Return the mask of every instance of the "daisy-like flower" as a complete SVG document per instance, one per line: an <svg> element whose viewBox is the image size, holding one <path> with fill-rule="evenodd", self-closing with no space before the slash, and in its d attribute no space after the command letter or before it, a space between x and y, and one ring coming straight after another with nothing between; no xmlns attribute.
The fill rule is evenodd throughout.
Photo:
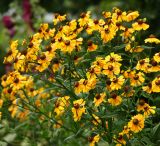
<svg viewBox="0 0 160 146"><path fill-rule="evenodd" d="M10 48L7 54L7 55L4 59L4 63L12 63L15 59L18 53L17 46L18 48L18 41L11 41L10 46Z"/></svg>
<svg viewBox="0 0 160 146"><path fill-rule="evenodd" d="M90 16L91 12L89 11L86 13L81 13L80 18L79 20L78 18L79 25L82 27L88 24L90 20Z"/></svg>
<svg viewBox="0 0 160 146"><path fill-rule="evenodd" d="M117 32L116 28L118 28L114 25L109 25L111 26L105 25L100 31L101 37L104 43L106 43L112 40L116 34L116 30Z"/></svg>
<svg viewBox="0 0 160 146"><path fill-rule="evenodd" d="M160 91L160 77L159 76L155 78L152 82L152 91L155 92L159 93Z"/></svg>
<svg viewBox="0 0 160 146"><path fill-rule="evenodd" d="M105 98L106 94L104 93L100 93L102 94L96 94L96 96L94 98L94 102L95 106L99 106L101 103L105 101Z"/></svg>
<svg viewBox="0 0 160 146"><path fill-rule="evenodd" d="M122 98L115 93L112 93L111 96L112 97L108 99L108 102L113 106L117 106L121 104L122 100Z"/></svg>
<svg viewBox="0 0 160 146"><path fill-rule="evenodd" d="M88 42L88 46L87 51L91 52L89 51L95 51L97 49L97 45L95 45L90 39Z"/></svg>
<svg viewBox="0 0 160 146"><path fill-rule="evenodd" d="M153 59L151 59L149 63L150 63L148 66L148 71L151 72L156 72L160 71L160 66L158 62Z"/></svg>
<svg viewBox="0 0 160 146"><path fill-rule="evenodd" d="M88 137L89 144L90 142L89 146L95 146L95 142L96 144L100 139L100 138L99 134L94 136Z"/></svg>
<svg viewBox="0 0 160 146"><path fill-rule="evenodd" d="M56 116L61 116L64 112L66 107L68 107L69 103L69 96L63 96L65 97L58 98L55 103L55 106L54 111L56 114Z"/></svg>
<svg viewBox="0 0 160 146"><path fill-rule="evenodd" d="M117 90L122 88L122 84L123 85L125 80L123 76L122 75L118 77L116 77L111 79L111 85L110 83L111 90Z"/></svg>
<svg viewBox="0 0 160 146"><path fill-rule="evenodd" d="M139 19L138 21L132 24L133 29L138 31L143 30L145 30L149 28L149 25L145 23L145 20Z"/></svg>
<svg viewBox="0 0 160 146"><path fill-rule="evenodd" d="M151 106L148 104L142 99L141 99L138 104L137 107L137 111L139 112L143 112L144 117L146 118L152 114L155 114L155 110L157 108L155 106Z"/></svg>
<svg viewBox="0 0 160 146"><path fill-rule="evenodd" d="M95 88L97 81L95 77L87 79L82 79L78 82L81 84L83 88L82 90L84 94L85 93L86 93L90 91L90 90Z"/></svg>
<svg viewBox="0 0 160 146"><path fill-rule="evenodd" d="M123 133L119 133L118 137L117 137L115 142L117 143L116 146L121 146L123 145L121 144L126 145L126 142L123 137Z"/></svg>
<svg viewBox="0 0 160 146"><path fill-rule="evenodd" d="M145 80L144 75L142 72L137 72L139 73L133 72L132 73L132 74L130 78L131 86L139 86L143 84Z"/></svg>
<svg viewBox="0 0 160 146"><path fill-rule="evenodd" d="M152 94L152 83L148 83L148 84L149 85L145 86L142 87L143 91L144 91L150 94L151 92Z"/></svg>
<svg viewBox="0 0 160 146"><path fill-rule="evenodd" d="M154 60L158 63L160 63L160 52L158 53L156 53L153 57Z"/></svg>
<svg viewBox="0 0 160 146"><path fill-rule="evenodd" d="M137 71L138 70L141 70L145 72L148 72L149 60L149 58L144 58L146 59L139 60L136 66Z"/></svg>
<svg viewBox="0 0 160 146"><path fill-rule="evenodd" d="M103 68L102 73L106 75L110 78L113 78L114 76L119 74L120 72L120 68L121 64L117 63L119 64L115 63L108 63L104 65Z"/></svg>
<svg viewBox="0 0 160 146"><path fill-rule="evenodd" d="M122 59L120 55L116 54L113 52L111 53L109 53L111 54L105 57L105 61L108 63L108 62L113 63L114 62L118 62L122 61Z"/></svg>
<svg viewBox="0 0 160 146"><path fill-rule="evenodd" d="M127 15L127 20L126 18L127 22L129 22L136 19L139 15L139 12L137 11L132 11L134 12L129 12Z"/></svg>
<svg viewBox="0 0 160 146"><path fill-rule="evenodd" d="M126 18L126 12L123 12L117 8L115 8L113 15L112 13L112 18L115 22L119 22L126 21L127 16Z"/></svg>
<svg viewBox="0 0 160 146"><path fill-rule="evenodd" d="M83 114L85 113L85 109L87 109L83 106L85 106L85 101L82 99L78 99L80 100L73 101L73 105L72 109L73 117L75 122L78 121L80 121Z"/></svg>
<svg viewBox="0 0 160 146"><path fill-rule="evenodd" d="M86 75L88 79L91 78L96 78L98 74L99 75L101 72L101 67L97 65L92 65L88 72L87 71Z"/></svg>
<svg viewBox="0 0 160 146"><path fill-rule="evenodd" d="M132 132L137 133L141 131L144 127L144 123L145 119L143 115L142 114L138 114L138 115L131 117L133 118L129 121L128 126Z"/></svg>
<svg viewBox="0 0 160 146"><path fill-rule="evenodd" d="M55 17L53 20L54 25L57 25L58 22L62 22L62 21L66 20L66 15L61 15L57 13L54 15Z"/></svg>
<svg viewBox="0 0 160 146"><path fill-rule="evenodd" d="M150 35L149 38L148 38L144 40L146 44L147 43L152 43L159 44L160 42L160 40L153 35Z"/></svg>

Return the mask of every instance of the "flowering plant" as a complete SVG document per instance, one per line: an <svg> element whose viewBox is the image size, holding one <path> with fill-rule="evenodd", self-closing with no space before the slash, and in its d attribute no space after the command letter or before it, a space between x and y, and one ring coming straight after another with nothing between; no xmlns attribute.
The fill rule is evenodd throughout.
<svg viewBox="0 0 160 146"><path fill-rule="evenodd" d="M127 12L122 12L119 8L114 8L112 12L102 12L103 17L99 19L92 19L91 12L82 13L79 19L75 20L67 21L65 15L56 14L53 23L54 27L51 29L47 23L41 25L37 33L22 42L22 43L17 40L11 42L9 51L4 59L4 64L13 64L13 71L9 72L2 77L2 89L0 105L9 106L9 110L12 118L17 118L20 122L31 121L38 125L43 129L50 127L48 130L54 133L63 128L63 135L60 140L69 141L78 138L84 144L88 141L89 145L93 146L99 143L119 146L124 145L145 145L158 144L159 125L156 118L159 114L159 107L156 108L156 98L159 98L160 86L160 78L159 74L160 68L160 52L152 52L154 44L158 44L160 43L159 39L152 35L149 38L145 39L145 43L153 44L149 46L142 45L138 43L139 32L148 29L149 25L146 23L146 19L139 19L139 11ZM55 143L59 144L58 138ZM75 141L77 146L79 142Z"/></svg>

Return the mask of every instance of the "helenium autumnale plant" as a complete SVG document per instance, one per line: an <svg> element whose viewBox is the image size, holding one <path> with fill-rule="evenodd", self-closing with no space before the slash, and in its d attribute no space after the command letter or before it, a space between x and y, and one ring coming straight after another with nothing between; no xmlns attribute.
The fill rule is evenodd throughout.
<svg viewBox="0 0 160 146"><path fill-rule="evenodd" d="M46 128L49 132L54 134L48 137L50 144L65 145L69 142L74 141L74 145L112 145L121 146L125 145L130 146L141 145L159 145L159 140L160 129L158 116L160 115L159 106L156 107L156 99L160 97L160 52L156 50L156 45L160 44L160 40L153 35L145 39L143 43L138 41L141 34L149 28L145 18L140 18L138 11L134 11L124 12L115 7L112 12L103 12L101 18L92 18L91 12L82 13L78 19L68 20L66 15L56 14L54 19L52 29L47 23L41 24L38 32L27 38L22 42L15 40L11 42L9 51L4 59L4 63L12 66L12 71L5 74L2 78L2 90L0 102L1 109L8 107L12 119L16 119L21 123L28 121L34 118L35 125L40 125L42 131ZM59 130L62 130L62 136L51 142L51 137ZM1 112L2 118L5 113Z"/></svg>

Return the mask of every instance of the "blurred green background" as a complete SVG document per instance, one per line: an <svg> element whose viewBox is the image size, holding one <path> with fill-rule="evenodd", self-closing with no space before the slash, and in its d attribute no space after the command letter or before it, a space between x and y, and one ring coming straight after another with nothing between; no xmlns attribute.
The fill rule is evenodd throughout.
<svg viewBox="0 0 160 146"><path fill-rule="evenodd" d="M10 40L15 39L20 39L25 38L33 33L38 27L41 22L52 22L53 13L58 13L62 14L66 13L72 18L78 17L80 13L84 11L91 10L93 14L97 15L104 11L112 10L113 7L118 7L124 10L138 10L140 13L142 18L146 17L149 24L150 24L150 28L146 35L147 38L149 34L153 34L159 37L160 35L160 28L159 30L160 22L159 16L160 12L160 0L0 0L0 31L1 29L0 38L0 49L1 53L0 58L0 77L6 72L8 68L2 64L3 60L8 48ZM8 17L4 19L7 15Z"/></svg>

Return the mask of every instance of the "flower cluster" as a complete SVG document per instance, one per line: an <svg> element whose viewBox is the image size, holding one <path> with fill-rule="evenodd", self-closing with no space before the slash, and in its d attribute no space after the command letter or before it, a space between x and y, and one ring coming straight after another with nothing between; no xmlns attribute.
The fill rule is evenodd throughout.
<svg viewBox="0 0 160 146"><path fill-rule="evenodd" d="M118 146L125 145L138 136L135 134L145 130L145 121L151 121L156 112L156 107L153 103L153 98L155 98L160 91L160 76L158 75L160 70L160 52L156 52L146 55L147 49L152 50L153 48L140 44L137 38L139 31L143 31L149 28L145 18L140 20L138 11L128 12L124 12L115 7L112 12L103 12L101 19L93 19L90 12L82 13L79 19L67 20L67 15L56 14L53 23L54 28L50 28L48 24L41 24L38 32L21 43L17 40L11 42L9 51L4 59L4 63L12 65L13 70L2 77L2 83L3 89L1 94L0 107L2 107L3 102L10 102L11 104L8 108L11 114L12 118L17 118L21 121L28 119L34 114L40 122L47 120L53 125L54 129L63 128L82 138L88 137L88 142L93 146L101 140L106 141L110 144L114 143ZM145 43L159 44L160 40L152 35L149 38L145 39Z"/></svg>

